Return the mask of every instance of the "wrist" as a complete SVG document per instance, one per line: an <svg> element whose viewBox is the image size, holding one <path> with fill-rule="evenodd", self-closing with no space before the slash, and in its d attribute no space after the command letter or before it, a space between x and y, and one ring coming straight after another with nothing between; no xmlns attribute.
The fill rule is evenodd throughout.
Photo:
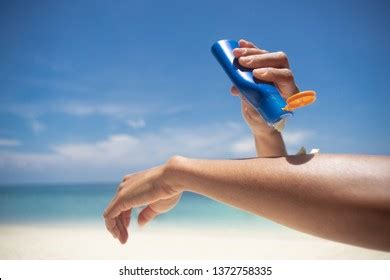
<svg viewBox="0 0 390 280"><path fill-rule="evenodd" d="M249 127L254 135L257 136L266 136L275 134L275 132L279 132L271 126L266 123L266 122L262 120L260 121L252 122L248 122Z"/></svg>
<svg viewBox="0 0 390 280"><path fill-rule="evenodd" d="M162 167L163 171L162 172L162 179L166 184L170 186L171 189L180 193L184 191L185 191L185 175L184 170L187 163L189 159L186 158L182 156L179 156L175 155L170 158Z"/></svg>
<svg viewBox="0 0 390 280"><path fill-rule="evenodd" d="M263 127L258 129L252 129L252 133L254 136L255 137L262 137L260 138L269 137L280 137L281 133L279 132L275 129L274 128L267 125L267 127Z"/></svg>

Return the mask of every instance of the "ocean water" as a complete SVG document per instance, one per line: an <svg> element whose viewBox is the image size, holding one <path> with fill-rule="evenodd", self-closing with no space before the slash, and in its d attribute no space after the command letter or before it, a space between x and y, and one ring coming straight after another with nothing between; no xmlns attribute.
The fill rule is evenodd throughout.
<svg viewBox="0 0 390 280"><path fill-rule="evenodd" d="M0 223L4 224L25 223L88 223L103 222L102 213L116 190L116 183L96 183L84 184L42 184L20 185L0 185ZM153 226L184 226L200 228L221 227L244 229L279 227L275 224L262 218L212 200L193 193L184 193L178 205L169 212L159 216L153 222ZM133 214L133 220L140 210L135 210Z"/></svg>

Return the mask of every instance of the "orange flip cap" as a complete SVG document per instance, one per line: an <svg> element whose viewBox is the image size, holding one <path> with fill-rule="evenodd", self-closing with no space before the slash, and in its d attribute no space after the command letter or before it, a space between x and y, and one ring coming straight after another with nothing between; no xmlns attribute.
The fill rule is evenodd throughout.
<svg viewBox="0 0 390 280"><path fill-rule="evenodd" d="M309 105L315 102L316 98L316 92L312 91L304 91L293 95L286 100L287 104L283 109L283 110L290 111L297 109L301 107Z"/></svg>

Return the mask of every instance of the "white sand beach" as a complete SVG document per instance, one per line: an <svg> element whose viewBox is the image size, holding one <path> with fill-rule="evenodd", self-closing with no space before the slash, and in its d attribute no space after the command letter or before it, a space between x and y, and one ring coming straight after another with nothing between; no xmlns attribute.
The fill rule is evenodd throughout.
<svg viewBox="0 0 390 280"><path fill-rule="evenodd" d="M131 233L129 240L126 245L121 245L108 234L103 225L97 224L79 225L52 225L48 224L20 225L4 225L0 226L0 259L135 259L139 260L152 259L390 259L390 253L360 248L321 239L287 229L283 231L267 230L263 231L217 230L198 230L148 227Z"/></svg>

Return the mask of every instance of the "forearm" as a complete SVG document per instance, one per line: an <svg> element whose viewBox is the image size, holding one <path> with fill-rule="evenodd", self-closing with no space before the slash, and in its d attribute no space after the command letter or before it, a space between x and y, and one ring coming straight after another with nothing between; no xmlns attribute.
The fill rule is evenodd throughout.
<svg viewBox="0 0 390 280"><path fill-rule="evenodd" d="M311 234L330 239L361 246L385 250L390 250L390 157L335 155L305 155L274 158L261 158L242 160L200 160L180 158L173 161L171 172L172 183L181 190L195 192L270 219L287 226Z"/></svg>
<svg viewBox="0 0 390 280"><path fill-rule="evenodd" d="M269 157L286 156L287 154L286 148L281 134L277 130L273 129L265 132L263 131L259 133L253 133L254 137L257 155L259 157Z"/></svg>

